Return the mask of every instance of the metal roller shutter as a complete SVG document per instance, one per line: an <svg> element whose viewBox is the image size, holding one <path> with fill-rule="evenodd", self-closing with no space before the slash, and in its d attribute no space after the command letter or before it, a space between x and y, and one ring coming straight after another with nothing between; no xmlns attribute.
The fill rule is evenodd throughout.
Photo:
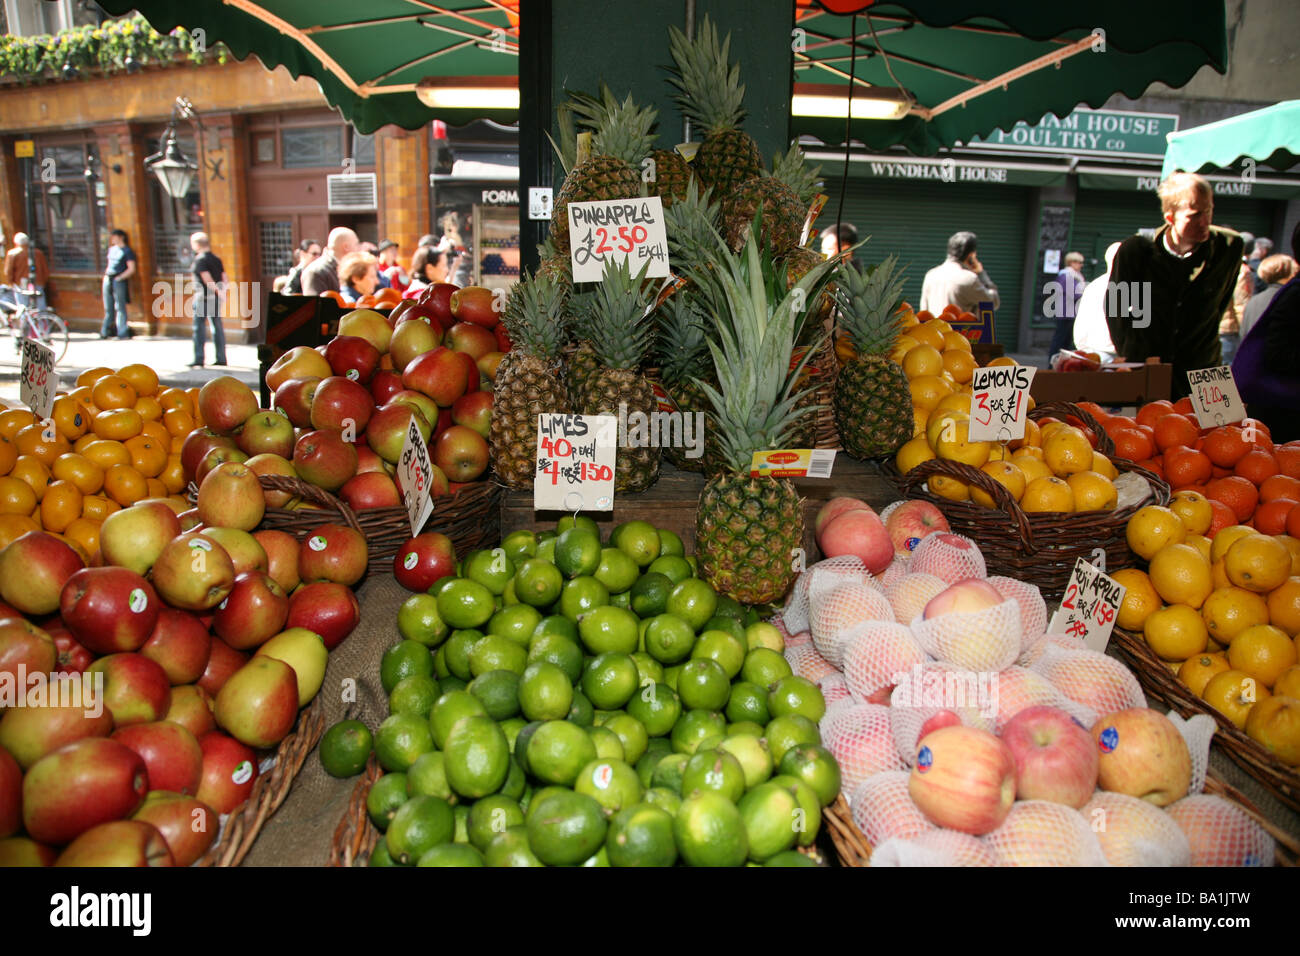
<svg viewBox="0 0 1300 956"><path fill-rule="evenodd" d="M944 260L948 237L959 230L973 230L979 237L978 256L999 290L1000 305L995 314L996 338L1011 350L1016 348L1022 293L1021 285L1025 255L1025 224L1029 214L1030 190L1022 187L970 184L925 183L850 177L842 217L857 228L860 238L871 237L862 257L872 263L894 252L907 273L905 297L918 307L924 273ZM820 231L834 226L839 193L839 179L827 174L828 202L816 226Z"/></svg>

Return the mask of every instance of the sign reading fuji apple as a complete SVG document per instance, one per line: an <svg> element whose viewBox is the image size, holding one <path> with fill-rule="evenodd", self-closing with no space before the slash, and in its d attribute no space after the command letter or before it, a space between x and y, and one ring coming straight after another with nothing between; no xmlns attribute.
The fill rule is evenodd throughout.
<svg viewBox="0 0 1300 956"><path fill-rule="evenodd" d="M397 475L411 524L412 534L417 535L434 508L431 495L432 477L432 467L426 443L417 425L417 418L412 415L397 466Z"/></svg>

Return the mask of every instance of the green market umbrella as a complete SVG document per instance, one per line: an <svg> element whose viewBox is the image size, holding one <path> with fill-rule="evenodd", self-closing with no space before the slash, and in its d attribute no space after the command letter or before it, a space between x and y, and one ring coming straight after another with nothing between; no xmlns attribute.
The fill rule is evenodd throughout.
<svg viewBox="0 0 1300 956"><path fill-rule="evenodd" d="M797 0L795 48L795 96L805 91L846 97L852 71L855 97L871 97L873 87L904 90L915 99L910 113L898 119L853 119L850 136L875 152L899 145L922 156L1001 128L1008 131L1019 120L1035 122L1050 112L1062 118L1079 105L1099 107L1116 92L1137 99L1156 80L1175 87L1185 85L1204 64L1225 73L1227 58L1225 14L1223 0L1097 0L1088 4L1056 4L1035 0L984 0L977 4L940 0L901 0L876 4L867 0ZM843 106L838 117L793 116L792 133L812 135L831 145L845 141ZM850 14L856 12L856 40Z"/></svg>
<svg viewBox="0 0 1300 956"><path fill-rule="evenodd" d="M1198 127L1172 133L1167 136L1168 147L1165 155L1162 179L1177 170L1195 172L1209 167L1230 168L1247 159L1260 162L1279 170L1288 169L1300 160L1300 100L1289 100L1269 107Z"/></svg>
<svg viewBox="0 0 1300 956"><path fill-rule="evenodd" d="M136 10L160 33L179 27L205 30L207 44L223 42L238 60L255 54L269 70L283 65L293 77L310 76L318 82L326 100L365 135L388 123L417 130L436 117L457 125L480 117L513 123L518 108L430 108L420 101L415 87L424 77L435 77L444 89L458 86L516 88L518 49L518 0L367 0L363 3L311 0L102 0L100 6L114 16Z"/></svg>

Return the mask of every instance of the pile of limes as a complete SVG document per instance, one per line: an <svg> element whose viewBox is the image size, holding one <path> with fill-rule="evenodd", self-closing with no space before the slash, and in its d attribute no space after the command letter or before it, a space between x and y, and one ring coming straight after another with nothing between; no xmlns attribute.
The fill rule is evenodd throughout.
<svg viewBox="0 0 1300 956"><path fill-rule="evenodd" d="M366 804L371 820L384 834L369 865L618 866L812 864L797 848L812 845L821 825L821 812L840 792L840 770L820 742L817 725L826 707L818 687L790 672L780 631L700 580L677 535L640 520L618 525L604 544L594 521L581 517L562 519L555 532L514 531L496 549L464 555L459 573L406 600L396 622L402 638L381 659L381 682L389 695L390 715L374 733L373 749L386 773L372 787ZM355 726L338 725L322 741L322 757L331 773L360 772L371 745Z"/></svg>

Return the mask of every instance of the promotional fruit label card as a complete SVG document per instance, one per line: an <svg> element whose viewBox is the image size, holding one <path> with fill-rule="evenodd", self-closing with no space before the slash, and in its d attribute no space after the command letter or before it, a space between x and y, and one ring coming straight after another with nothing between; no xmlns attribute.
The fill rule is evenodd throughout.
<svg viewBox="0 0 1300 956"><path fill-rule="evenodd" d="M1076 562L1061 602L1047 629L1049 633L1068 634L1082 638L1088 648L1099 653L1104 653L1114 627L1116 618L1126 592L1125 587L1080 557Z"/></svg>
<svg viewBox="0 0 1300 956"><path fill-rule="evenodd" d="M1009 365L975 368L973 373L968 441L1008 442L1024 437L1027 418L1030 387L1036 371L1035 366Z"/></svg>
<svg viewBox="0 0 1300 956"><path fill-rule="evenodd" d="M568 203L566 208L570 227L570 255L574 282L602 282L607 260L626 261L634 276L649 262L646 278L666 278L669 274L668 250L662 204L660 197L643 197L634 199Z"/></svg>
<svg viewBox="0 0 1300 956"><path fill-rule="evenodd" d="M412 536L417 535L432 512L433 504L431 495L432 475L432 466L426 443L416 423L416 417L412 416L397 465L397 476L410 521Z"/></svg>
<svg viewBox="0 0 1300 956"><path fill-rule="evenodd" d="M752 455L750 473L752 477L797 478L807 477L814 478L830 478L836 451L832 449L781 449L757 452Z"/></svg>
<svg viewBox="0 0 1300 956"><path fill-rule="evenodd" d="M22 357L20 398L41 421L50 417L59 379L54 370L54 352L42 343L31 339L24 339L22 343Z"/></svg>
<svg viewBox="0 0 1300 956"><path fill-rule="evenodd" d="M613 511L614 475L619 437L619 420L615 415L592 416L550 413L538 415L538 438L534 487L534 510L589 511Z"/></svg>
<svg viewBox="0 0 1300 956"><path fill-rule="evenodd" d="M1189 370L1187 374L1191 390L1190 399L1199 424L1204 428L1209 428L1238 422L1246 417L1246 409L1238 391L1230 366L1220 366L1205 369Z"/></svg>

